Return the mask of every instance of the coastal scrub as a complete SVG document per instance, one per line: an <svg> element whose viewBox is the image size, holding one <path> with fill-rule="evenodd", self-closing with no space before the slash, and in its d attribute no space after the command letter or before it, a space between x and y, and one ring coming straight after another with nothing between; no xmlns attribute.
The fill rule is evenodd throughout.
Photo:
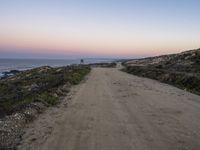
<svg viewBox="0 0 200 150"><path fill-rule="evenodd" d="M19 73L15 76L10 77L2 80L0 80L0 111L1 117L5 115L10 114L20 109L26 105L37 101L41 102L47 105L54 105L58 102L59 98L58 94L56 92L56 91L58 87L68 83L68 84L72 85L77 84L83 79L85 75L89 73L90 69L88 66L71 66L55 68L52 68L48 66L43 66L45 67L41 67L26 71Z"/></svg>

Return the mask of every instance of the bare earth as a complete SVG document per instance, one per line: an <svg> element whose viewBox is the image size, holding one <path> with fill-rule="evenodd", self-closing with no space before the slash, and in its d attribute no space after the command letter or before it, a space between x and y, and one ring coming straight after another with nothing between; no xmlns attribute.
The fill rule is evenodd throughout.
<svg viewBox="0 0 200 150"><path fill-rule="evenodd" d="M200 96L195 95L180 89L152 80L138 77L122 72L117 69L101 68L94 68L85 82L73 88L70 93L60 105L56 107L48 109L45 113L40 115L36 121L28 127L26 132L22 138L22 144L17 148L24 150L30 149L35 150L39 149L44 150L200 150Z"/></svg>

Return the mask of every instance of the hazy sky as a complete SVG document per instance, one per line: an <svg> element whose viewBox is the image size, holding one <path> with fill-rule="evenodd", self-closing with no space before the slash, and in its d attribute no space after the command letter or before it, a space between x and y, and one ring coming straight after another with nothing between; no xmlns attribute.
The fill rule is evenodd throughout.
<svg viewBox="0 0 200 150"><path fill-rule="evenodd" d="M199 48L200 44L200 0L0 0L0 57L45 57L54 58L77 57L134 57L149 56L177 52L185 50Z"/></svg>

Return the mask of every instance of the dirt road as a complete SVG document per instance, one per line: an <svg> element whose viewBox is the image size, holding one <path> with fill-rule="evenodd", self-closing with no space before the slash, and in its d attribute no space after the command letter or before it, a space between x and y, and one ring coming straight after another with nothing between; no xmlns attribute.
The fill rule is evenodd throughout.
<svg viewBox="0 0 200 150"><path fill-rule="evenodd" d="M39 117L27 130L23 138L21 145L19 145L19 149L63 150L200 150L200 96L195 95L168 85L153 80L137 77L114 69L94 68L85 82L75 87L60 105L54 108L51 108Z"/></svg>

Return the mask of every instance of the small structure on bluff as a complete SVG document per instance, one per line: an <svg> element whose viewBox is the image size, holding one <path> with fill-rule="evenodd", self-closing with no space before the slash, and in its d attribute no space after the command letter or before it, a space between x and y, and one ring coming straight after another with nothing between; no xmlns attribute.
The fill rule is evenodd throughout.
<svg viewBox="0 0 200 150"><path fill-rule="evenodd" d="M80 62L82 64L84 64L84 59L81 59Z"/></svg>

